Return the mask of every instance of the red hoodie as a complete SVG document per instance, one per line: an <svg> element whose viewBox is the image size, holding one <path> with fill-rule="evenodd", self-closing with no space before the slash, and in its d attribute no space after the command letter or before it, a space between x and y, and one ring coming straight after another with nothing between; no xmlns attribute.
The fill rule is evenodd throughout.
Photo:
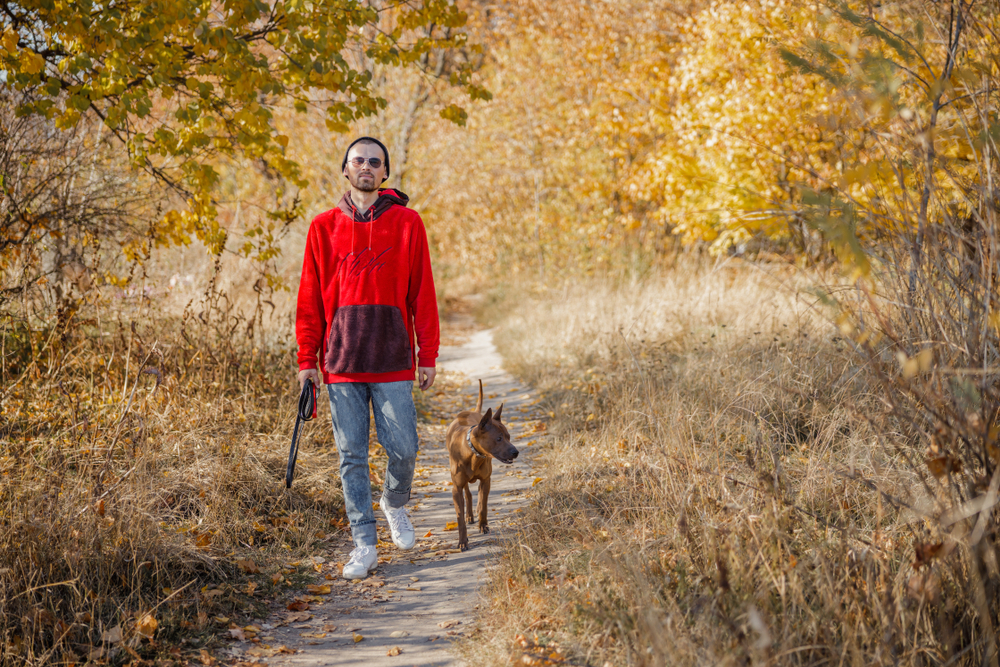
<svg viewBox="0 0 1000 667"><path fill-rule="evenodd" d="M386 382L414 380L416 367L434 367L439 347L439 319L425 229L418 213L405 207L409 197L395 189L380 190L378 200L362 214L355 208L348 192L337 207L314 217L308 233L297 303L296 328L299 370L317 368L317 351L326 383L351 382ZM419 355L415 354L414 333L419 347Z"/></svg>

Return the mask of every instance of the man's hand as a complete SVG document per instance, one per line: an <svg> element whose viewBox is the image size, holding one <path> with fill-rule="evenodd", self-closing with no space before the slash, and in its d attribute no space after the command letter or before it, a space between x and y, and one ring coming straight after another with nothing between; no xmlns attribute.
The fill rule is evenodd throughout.
<svg viewBox="0 0 1000 667"><path fill-rule="evenodd" d="M433 385L436 374L436 367L418 367L418 373L419 387L422 391L426 391Z"/></svg>
<svg viewBox="0 0 1000 667"><path fill-rule="evenodd" d="M300 385L300 391L304 384L306 379L309 378L313 381L314 386L318 388L322 386L318 371L315 369L305 369L298 372L298 381Z"/></svg>

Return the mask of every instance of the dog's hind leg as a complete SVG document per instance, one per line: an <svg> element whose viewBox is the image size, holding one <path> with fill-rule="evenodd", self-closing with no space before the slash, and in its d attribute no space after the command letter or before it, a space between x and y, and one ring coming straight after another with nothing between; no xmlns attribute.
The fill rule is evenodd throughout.
<svg viewBox="0 0 1000 667"><path fill-rule="evenodd" d="M487 504L490 487L490 478L486 477L480 481L478 492L478 506L477 510L479 522L479 527L482 534L489 533L487 514Z"/></svg>
<svg viewBox="0 0 1000 667"><path fill-rule="evenodd" d="M455 507L457 519L459 535L459 541L458 545L461 552L468 549L468 538L464 504L465 498L462 490L457 484L453 484L452 496ZM467 493L469 483L465 483L465 490Z"/></svg>
<svg viewBox="0 0 1000 667"><path fill-rule="evenodd" d="M464 491L466 506L467 521L470 524L475 521L471 489L471 483L466 485Z"/></svg>

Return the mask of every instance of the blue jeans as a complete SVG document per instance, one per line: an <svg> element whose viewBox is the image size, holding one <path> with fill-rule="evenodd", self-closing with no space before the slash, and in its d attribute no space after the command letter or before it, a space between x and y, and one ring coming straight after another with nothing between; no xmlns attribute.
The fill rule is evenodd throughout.
<svg viewBox="0 0 1000 667"><path fill-rule="evenodd" d="M369 403L374 414L378 440L389 456L382 494L389 508L403 507L409 500L418 446L416 427L416 412L412 396L413 381L381 383L336 383L327 385L331 408L334 434L340 458L340 471L346 512L350 523L355 546L377 546L376 521L373 510L368 456L369 434Z"/></svg>

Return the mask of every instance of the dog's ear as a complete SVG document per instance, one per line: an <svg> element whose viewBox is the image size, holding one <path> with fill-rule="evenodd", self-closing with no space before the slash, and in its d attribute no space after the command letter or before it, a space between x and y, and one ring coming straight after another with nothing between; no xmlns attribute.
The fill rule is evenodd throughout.
<svg viewBox="0 0 1000 667"><path fill-rule="evenodd" d="M502 402L501 405L498 409L493 417L495 419L499 422L501 421L501 415L504 404Z"/></svg>
<svg viewBox="0 0 1000 667"><path fill-rule="evenodd" d="M482 418L479 424L479 429L484 431L486 427L490 422L492 418L492 409L488 408L486 413Z"/></svg>

